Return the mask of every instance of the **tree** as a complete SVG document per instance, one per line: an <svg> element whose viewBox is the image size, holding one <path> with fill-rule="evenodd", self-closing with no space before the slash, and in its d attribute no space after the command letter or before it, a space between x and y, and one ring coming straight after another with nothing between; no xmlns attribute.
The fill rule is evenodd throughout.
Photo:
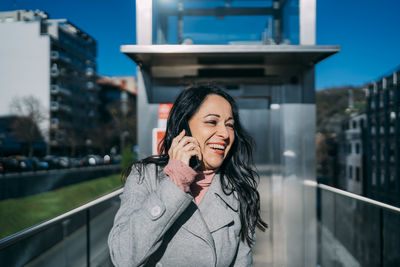
<svg viewBox="0 0 400 267"><path fill-rule="evenodd" d="M119 136L119 142L120 152L124 151L128 143L135 144L136 142L136 112L132 105L127 105L126 110L122 109L115 106L110 109L110 115L111 113L114 129Z"/></svg>
<svg viewBox="0 0 400 267"><path fill-rule="evenodd" d="M58 132L60 137L61 143L66 148L70 148L70 153L69 153L71 157L75 157L76 156L76 152L78 148L84 146L85 142L84 134L71 127L66 127Z"/></svg>
<svg viewBox="0 0 400 267"><path fill-rule="evenodd" d="M40 100L33 96L26 96L22 97L15 97L12 101L10 105L10 110L12 114L16 114L18 116L12 125L13 136L18 139L27 143L29 151L29 157L33 157L33 145L35 141L39 140L43 140L42 132L40 128L40 123L44 121L47 117L45 112L40 102Z"/></svg>
<svg viewBox="0 0 400 267"><path fill-rule="evenodd" d="M107 150L109 150L112 145L113 141L113 137L114 131L113 127L111 123L106 123L103 122L99 123L97 128L91 131L92 138L93 142L93 146L97 148L100 152L102 155L109 153Z"/></svg>
<svg viewBox="0 0 400 267"><path fill-rule="evenodd" d="M136 144L136 106L134 102L128 100L126 102L119 100L108 105L106 109L108 119L98 123L98 127L92 131L91 137L92 135L93 146L103 153L110 150L113 147L119 147L119 152L122 153L128 144Z"/></svg>

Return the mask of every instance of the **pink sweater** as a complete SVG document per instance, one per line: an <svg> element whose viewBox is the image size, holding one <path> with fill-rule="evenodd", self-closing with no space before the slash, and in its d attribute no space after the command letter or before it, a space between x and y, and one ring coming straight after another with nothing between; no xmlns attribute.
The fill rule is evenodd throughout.
<svg viewBox="0 0 400 267"><path fill-rule="evenodd" d="M207 190L211 184L212 180L215 175L215 171L212 170L199 172L194 171L191 167L178 160L171 159L168 163L164 170L168 177L180 188L185 192L190 192L194 198L196 204L199 205Z"/></svg>

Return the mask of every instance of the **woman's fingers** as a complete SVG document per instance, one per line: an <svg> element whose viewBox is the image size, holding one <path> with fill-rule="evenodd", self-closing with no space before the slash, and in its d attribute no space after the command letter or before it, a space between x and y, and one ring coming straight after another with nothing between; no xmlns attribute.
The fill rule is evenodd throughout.
<svg viewBox="0 0 400 267"><path fill-rule="evenodd" d="M179 148L180 149L184 147L190 143L192 143L198 145L198 143L196 139L192 137L187 136L183 136L185 137L182 137L178 143L177 142L176 148Z"/></svg>
<svg viewBox="0 0 400 267"><path fill-rule="evenodd" d="M173 140L170 147L168 154L169 154L170 158L173 157L174 151L176 147L180 140L184 137L185 131L186 130L182 130Z"/></svg>
<svg viewBox="0 0 400 267"><path fill-rule="evenodd" d="M185 135L185 130L182 130L173 140L171 144L171 148L175 147L179 142Z"/></svg>
<svg viewBox="0 0 400 267"><path fill-rule="evenodd" d="M186 164L188 165L189 161L192 156L197 156L201 161L202 157L201 150L198 141L194 138L190 136L185 136L185 131L183 130L179 135L174 138L168 153L170 158L171 159L175 159L180 160Z"/></svg>
<svg viewBox="0 0 400 267"><path fill-rule="evenodd" d="M202 156L200 148L197 144L195 145L194 146L191 151L193 151L194 154L193 155L197 156L200 161L202 160Z"/></svg>

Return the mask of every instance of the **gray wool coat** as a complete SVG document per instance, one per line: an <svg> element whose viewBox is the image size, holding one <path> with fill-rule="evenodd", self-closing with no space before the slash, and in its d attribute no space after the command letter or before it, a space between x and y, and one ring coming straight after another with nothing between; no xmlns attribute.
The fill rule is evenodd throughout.
<svg viewBox="0 0 400 267"><path fill-rule="evenodd" d="M194 266L198 267L223 266L252 266L252 248L248 246L246 242L241 241L239 237L241 226L239 215L239 201L233 194L225 195L221 187L220 177L217 173L198 207L195 203L191 195L182 191L168 178L162 170L158 171L154 164L150 164L145 168L143 181L139 182L139 175L134 167L126 182L121 199L121 205L116 215L108 241L112 261L115 266Z"/></svg>

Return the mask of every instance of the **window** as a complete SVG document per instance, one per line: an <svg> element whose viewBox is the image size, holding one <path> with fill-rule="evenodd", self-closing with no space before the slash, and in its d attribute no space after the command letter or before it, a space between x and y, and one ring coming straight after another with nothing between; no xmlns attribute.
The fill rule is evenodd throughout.
<svg viewBox="0 0 400 267"><path fill-rule="evenodd" d="M395 178L396 174L395 173L395 169L393 168L391 169L390 182L393 183L395 182Z"/></svg>
<svg viewBox="0 0 400 267"><path fill-rule="evenodd" d="M377 181L376 177L376 173L374 172L372 172L372 185L375 186L376 184L376 179Z"/></svg>
<svg viewBox="0 0 400 267"><path fill-rule="evenodd" d="M353 122L353 127L354 129L357 128L357 121L355 119Z"/></svg>
<svg viewBox="0 0 400 267"><path fill-rule="evenodd" d="M360 168L358 167L356 167L356 181L360 181Z"/></svg>
<svg viewBox="0 0 400 267"><path fill-rule="evenodd" d="M349 170L348 177L350 179L352 179L352 166L349 166Z"/></svg>
<svg viewBox="0 0 400 267"><path fill-rule="evenodd" d="M355 151L356 149L356 154L360 154L360 144L358 143L356 143L356 147Z"/></svg>
<svg viewBox="0 0 400 267"><path fill-rule="evenodd" d="M364 128L364 119L360 119L360 127L363 128Z"/></svg>

